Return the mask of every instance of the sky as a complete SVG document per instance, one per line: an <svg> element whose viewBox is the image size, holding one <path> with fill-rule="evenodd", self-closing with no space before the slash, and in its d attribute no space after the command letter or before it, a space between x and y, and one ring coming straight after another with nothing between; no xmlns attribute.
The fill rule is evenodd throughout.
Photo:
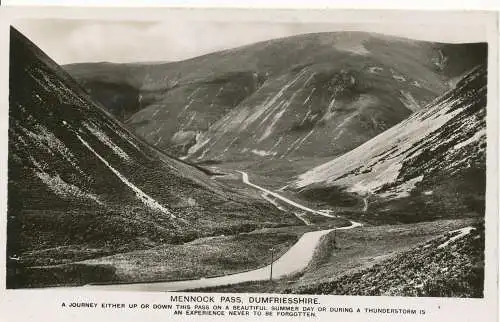
<svg viewBox="0 0 500 322"><path fill-rule="evenodd" d="M353 24L281 22L191 21L178 19L174 21L123 21L68 19L32 19L16 21L13 25L44 51L59 64L106 61L113 62L178 61L221 50L232 48L265 40L307 33L352 30L368 31L423 40L450 42L463 42L484 41L484 32L480 26L472 25L453 26L453 28L442 28L435 26L418 24L405 26L387 23L367 24Z"/></svg>

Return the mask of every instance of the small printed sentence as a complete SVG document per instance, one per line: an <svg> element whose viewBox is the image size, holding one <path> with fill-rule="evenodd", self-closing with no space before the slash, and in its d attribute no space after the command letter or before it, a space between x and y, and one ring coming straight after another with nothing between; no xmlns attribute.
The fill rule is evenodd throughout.
<svg viewBox="0 0 500 322"><path fill-rule="evenodd" d="M315 318L322 314L348 313L355 314L413 315L426 315L425 310L412 308L381 308L321 305L318 298L292 297L286 296L252 296L245 298L237 296L189 296L173 295L169 297L170 301L147 303L116 303L85 301L75 301L61 302L61 308L71 310L77 309L84 310L91 309L98 310L140 310L145 311L150 310L167 312L172 316L246 316L269 317L300 317Z"/></svg>

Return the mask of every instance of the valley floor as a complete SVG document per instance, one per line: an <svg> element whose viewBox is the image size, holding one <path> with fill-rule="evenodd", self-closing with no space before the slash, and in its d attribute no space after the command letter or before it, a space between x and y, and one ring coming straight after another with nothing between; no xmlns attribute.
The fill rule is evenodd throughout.
<svg viewBox="0 0 500 322"><path fill-rule="evenodd" d="M213 180L220 180L237 189L248 189L247 193L253 193L267 199L281 209L304 219L304 225L256 229L251 232L226 236L222 235L202 238L179 245L166 245L61 265L30 267L26 272L32 287L45 286L82 285L90 282L100 284L91 286L104 289L171 290L194 290L208 292L258 292L365 295L378 295L383 294L400 295L405 289L406 280L392 283L390 290L381 286L374 289L369 285L364 286L359 280L354 281L352 276L366 276L395 273L383 269L384 265L394 266L394 261L428 244L434 246L448 242L452 246L467 234L448 233L478 223L478 219L457 219L393 225L366 225L352 229L341 229L350 227L349 220L338 218L326 211L304 211L308 206L301 205L302 209L292 206L300 199L288 200L279 190L279 196L264 188L248 181L242 173L218 168L219 175ZM296 250L295 258L302 255L307 258L306 268L292 274L285 274L271 281L267 280L269 264L272 258L276 259L287 253L306 232L323 231L322 237L310 245L308 249ZM411 275L413 267L407 266L396 274ZM339 288L339 281L345 281L348 286ZM221 276L216 283L209 283L216 276ZM396 280L394 276L387 276L388 280ZM58 276L65 276L64 280L58 280ZM202 285L217 285L208 288ZM480 291L469 291L474 295ZM224 281L231 284L224 287Z"/></svg>

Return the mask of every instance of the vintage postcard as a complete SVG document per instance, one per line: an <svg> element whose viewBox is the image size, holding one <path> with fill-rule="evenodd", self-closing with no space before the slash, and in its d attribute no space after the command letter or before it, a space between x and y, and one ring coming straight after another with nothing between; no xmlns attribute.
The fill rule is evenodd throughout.
<svg viewBox="0 0 500 322"><path fill-rule="evenodd" d="M332 10L125 9L13 8L2 11L2 170L3 300L9 321L40 320L104 320L113 316L131 320L254 320L433 321L453 317L453 321L495 320L497 310L498 144L498 52L496 14L485 12L338 11Z"/></svg>

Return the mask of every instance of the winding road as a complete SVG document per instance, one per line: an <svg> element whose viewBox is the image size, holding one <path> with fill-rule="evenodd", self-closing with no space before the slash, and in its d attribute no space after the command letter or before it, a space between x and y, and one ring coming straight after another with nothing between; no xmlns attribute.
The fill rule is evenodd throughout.
<svg viewBox="0 0 500 322"><path fill-rule="evenodd" d="M266 280L270 278L270 274L271 264L261 268L245 272L217 277L178 281L164 282L156 282L106 285L85 285L86 288L113 290L163 291L176 291L210 287L236 284L244 282ZM297 273L305 269L313 257L314 251L320 240L326 234L336 229L341 230L352 229L363 225L360 223L352 221L350 226L332 229L316 231L306 233L282 256L273 262L272 266L273 270L272 278L280 278ZM268 194L299 209L323 216L330 217L334 217L322 211L317 211L299 204L276 193L254 184L249 181L247 173L238 170L242 175L242 179L244 183Z"/></svg>
<svg viewBox="0 0 500 322"><path fill-rule="evenodd" d="M300 209L314 214L332 218L336 217L324 212L312 209L297 203L287 198L282 196L279 194L252 183L249 180L248 175L246 172L242 171L236 171L242 174L242 181L246 184L257 189L262 191L293 206Z"/></svg>
<svg viewBox="0 0 500 322"><path fill-rule="evenodd" d="M368 197L363 197L363 203L364 205L362 211L365 212L368 210Z"/></svg>

